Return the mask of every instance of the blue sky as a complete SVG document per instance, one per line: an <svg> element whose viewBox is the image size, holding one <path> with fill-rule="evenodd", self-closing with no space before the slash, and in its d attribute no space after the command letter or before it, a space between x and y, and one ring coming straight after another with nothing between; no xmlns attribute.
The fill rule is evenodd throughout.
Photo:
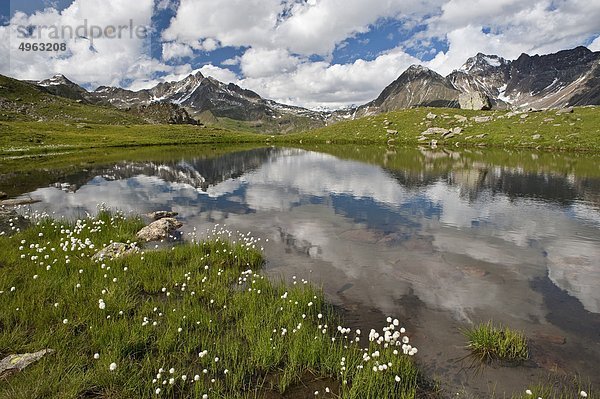
<svg viewBox="0 0 600 399"><path fill-rule="evenodd" d="M513 59L523 53L542 54L582 45L600 51L600 1L582 0L421 0L216 0L1 0L0 17L0 51L7 54L0 61L0 73L23 79L43 79L60 72L90 90L102 84L139 89L149 87L162 81L178 80L199 70L224 82L233 82L277 101L314 108L319 107L335 108L370 101L411 64L422 64L444 75L461 66L467 58L481 52ZM91 44L80 38L66 38L68 50L63 53L36 53L16 50L20 43L35 40L17 37L17 28L25 25L39 30L41 26L77 26L84 21L102 27L123 25L129 21L151 28L150 37L131 40L97 37Z"/></svg>

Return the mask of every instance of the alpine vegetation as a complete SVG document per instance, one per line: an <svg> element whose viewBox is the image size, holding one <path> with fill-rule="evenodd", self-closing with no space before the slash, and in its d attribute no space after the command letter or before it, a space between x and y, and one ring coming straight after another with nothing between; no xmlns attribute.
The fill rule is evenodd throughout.
<svg viewBox="0 0 600 399"><path fill-rule="evenodd" d="M221 226L212 227L201 241L194 231L185 244L165 240L161 249L146 249L136 243L135 234L143 226L142 219L100 209L97 215L73 221L51 218L43 214L25 214L31 226L0 236L0 357L49 349L41 359L23 370L1 373L0 397L112 397L116 398L145 397L236 398L273 397L293 390L307 397L354 398L417 398L424 394L426 386L412 358L418 353L399 320L390 317L382 330L372 329L367 335L343 326L331 306L326 304L322 293L305 280L288 285L269 281L262 273L261 240L250 233L232 232ZM100 249L115 243L123 243L136 250L110 257L94 256Z"/></svg>
<svg viewBox="0 0 600 399"><path fill-rule="evenodd" d="M501 326L495 327L491 321L486 323L482 323L470 329L467 329L464 333L468 340L468 347L475 356L486 362L496 360L515 362L523 361L529 359L529 351L526 337L523 332L512 330L510 328Z"/></svg>

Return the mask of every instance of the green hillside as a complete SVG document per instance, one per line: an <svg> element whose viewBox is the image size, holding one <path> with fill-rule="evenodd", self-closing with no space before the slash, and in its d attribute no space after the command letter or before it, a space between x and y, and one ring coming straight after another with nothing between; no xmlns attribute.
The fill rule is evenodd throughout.
<svg viewBox="0 0 600 399"><path fill-rule="evenodd" d="M327 127L279 138L282 142L309 144L313 143L350 144L383 144L398 146L431 145L434 139L437 146L457 148L482 147L513 148L529 148L585 151L598 151L600 135L600 107L581 107L570 110L552 110L518 113L506 111L471 111L458 109L436 108L416 108L397 111L334 124ZM454 133L443 138L441 133L422 134L430 128L457 129Z"/></svg>
<svg viewBox="0 0 600 399"><path fill-rule="evenodd" d="M0 121L15 122L56 122L109 124L113 125L132 124L146 123L142 117L133 115L110 106L102 106L90 105L50 94L35 85L0 75Z"/></svg>

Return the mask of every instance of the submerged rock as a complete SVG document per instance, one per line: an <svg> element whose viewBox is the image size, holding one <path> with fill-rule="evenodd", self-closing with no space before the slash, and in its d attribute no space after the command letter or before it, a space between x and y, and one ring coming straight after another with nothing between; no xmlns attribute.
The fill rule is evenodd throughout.
<svg viewBox="0 0 600 399"><path fill-rule="evenodd" d="M37 203L42 201L38 200L29 198L22 198L20 199L9 199L1 200L0 202L0 206L12 206L25 205Z"/></svg>
<svg viewBox="0 0 600 399"><path fill-rule="evenodd" d="M156 211L148 214L146 215L150 218L156 221L165 218L172 218L178 215L178 212L166 211Z"/></svg>
<svg viewBox="0 0 600 399"><path fill-rule="evenodd" d="M102 260L107 259L109 260L122 257L136 253L140 250L138 247L132 244L128 244L117 242L112 243L96 253L92 258L94 260Z"/></svg>
<svg viewBox="0 0 600 399"><path fill-rule="evenodd" d="M34 353L30 353L10 355L6 357L0 361L0 378L5 378L11 375L21 371L28 366L33 363L38 361L47 354L51 354L55 351L51 349L45 349Z"/></svg>
<svg viewBox="0 0 600 399"><path fill-rule="evenodd" d="M158 220L143 228L136 235L138 238L147 242L152 241L157 241L163 239L168 238L169 234L173 232L183 226L181 222L176 219L172 218L165 218Z"/></svg>
<svg viewBox="0 0 600 399"><path fill-rule="evenodd" d="M541 332L538 332L534 334L533 338L541 343L545 344L562 345L566 344L567 340L565 336L560 335Z"/></svg>

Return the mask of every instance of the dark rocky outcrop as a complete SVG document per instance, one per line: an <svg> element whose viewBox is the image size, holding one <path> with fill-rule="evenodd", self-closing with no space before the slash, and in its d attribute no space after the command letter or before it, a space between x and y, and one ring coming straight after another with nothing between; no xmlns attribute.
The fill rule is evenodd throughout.
<svg viewBox="0 0 600 399"><path fill-rule="evenodd" d="M186 124L197 125L198 123L195 119L191 117L185 109L175 104L166 102L157 102L147 105L141 105L132 108L128 111L143 118L150 123L155 124Z"/></svg>

